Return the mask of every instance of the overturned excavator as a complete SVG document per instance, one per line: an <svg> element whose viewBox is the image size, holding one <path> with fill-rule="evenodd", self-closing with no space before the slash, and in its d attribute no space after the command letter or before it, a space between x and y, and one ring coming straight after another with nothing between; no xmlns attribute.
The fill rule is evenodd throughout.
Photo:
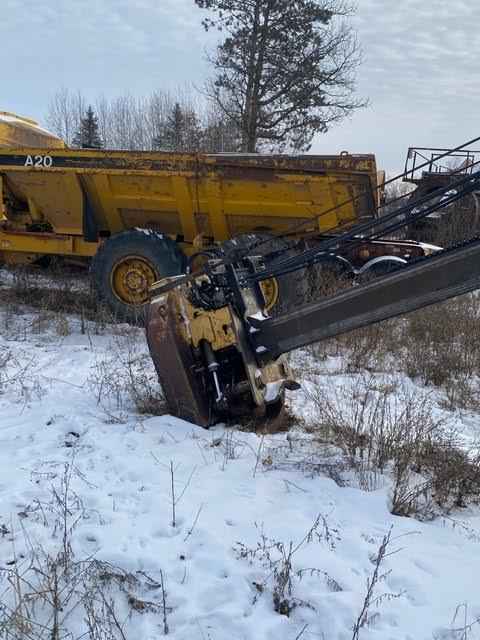
<svg viewBox="0 0 480 640"><path fill-rule="evenodd" d="M412 251L388 263L388 268L374 278L363 279L354 266L346 269L344 248L348 246L352 253L368 249L373 243L389 241L397 248L405 245L390 239L400 236L403 229L449 207L480 188L480 166L465 175L461 171L454 179L430 192L397 204L386 216L354 226L347 231L325 237L312 248L293 255L287 253L271 261L260 246L229 245L202 256L204 263L201 269L189 274L164 279L154 285L147 321L147 340L171 413L181 418L206 427L220 421L250 416L262 420L274 419L282 410L285 391L299 388L284 355L295 349L480 288L480 236L446 248L424 246L421 254ZM320 284L327 276L342 274L339 288L307 303L278 311L267 312L263 283L301 274L304 279L313 270Z"/></svg>

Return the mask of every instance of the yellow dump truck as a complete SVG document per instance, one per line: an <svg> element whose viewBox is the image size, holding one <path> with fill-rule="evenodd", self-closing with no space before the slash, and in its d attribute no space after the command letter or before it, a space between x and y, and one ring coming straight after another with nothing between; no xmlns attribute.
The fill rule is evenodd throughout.
<svg viewBox="0 0 480 640"><path fill-rule="evenodd" d="M46 255L59 255L89 263L97 292L117 313L127 316L147 302L150 285L161 277L183 273L188 255L243 234L291 233L295 236L322 234L376 215L378 201L376 164L374 155L304 156L278 156L223 154L215 155L68 149L57 137L42 129L32 121L9 114L0 114L0 263L31 263Z"/></svg>

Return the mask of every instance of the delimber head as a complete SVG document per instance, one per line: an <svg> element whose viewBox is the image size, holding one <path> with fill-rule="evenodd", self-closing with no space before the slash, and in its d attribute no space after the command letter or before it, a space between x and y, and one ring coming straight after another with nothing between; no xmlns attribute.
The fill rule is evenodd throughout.
<svg viewBox="0 0 480 640"><path fill-rule="evenodd" d="M258 420L276 414L283 408L284 388L298 388L292 377L287 361L283 356L271 362L265 358L265 354L255 352L248 333L256 331L247 324L246 317L263 313L252 291L248 289L242 290L245 313L244 318L240 316L231 303L210 310L199 304L197 296L192 295L195 287L202 286L202 279L172 287L176 280L167 278L154 285L146 325L147 339L151 355L171 413L178 417L206 427L223 420L253 417ZM202 276L204 285L207 278Z"/></svg>

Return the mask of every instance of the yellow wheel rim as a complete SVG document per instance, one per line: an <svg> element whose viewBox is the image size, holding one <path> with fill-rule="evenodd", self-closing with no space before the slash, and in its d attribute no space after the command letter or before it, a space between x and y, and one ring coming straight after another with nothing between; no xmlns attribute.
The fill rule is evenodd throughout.
<svg viewBox="0 0 480 640"><path fill-rule="evenodd" d="M137 256L126 256L117 262L114 266L111 273L111 287L114 294L122 303L130 305L140 305L144 304L148 301L150 287L160 278L151 264L145 258Z"/></svg>
<svg viewBox="0 0 480 640"><path fill-rule="evenodd" d="M260 286L265 299L266 305L266 310L269 311L275 306L278 300L279 296L279 291L278 282L275 278L271 278L260 282Z"/></svg>

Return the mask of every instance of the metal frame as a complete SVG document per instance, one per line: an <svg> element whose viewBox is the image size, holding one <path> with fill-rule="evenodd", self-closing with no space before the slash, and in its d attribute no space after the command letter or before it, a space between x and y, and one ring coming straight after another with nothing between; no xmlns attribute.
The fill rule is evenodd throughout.
<svg viewBox="0 0 480 640"><path fill-rule="evenodd" d="M468 175L472 174L477 163L477 159L480 155L480 150L451 150L443 148L415 147L409 147L405 163L403 182L416 182L426 175L432 174L436 175L440 174L447 175ZM455 162L455 166L448 166L439 160L445 161L451 159ZM455 161L459 160L458 165Z"/></svg>

